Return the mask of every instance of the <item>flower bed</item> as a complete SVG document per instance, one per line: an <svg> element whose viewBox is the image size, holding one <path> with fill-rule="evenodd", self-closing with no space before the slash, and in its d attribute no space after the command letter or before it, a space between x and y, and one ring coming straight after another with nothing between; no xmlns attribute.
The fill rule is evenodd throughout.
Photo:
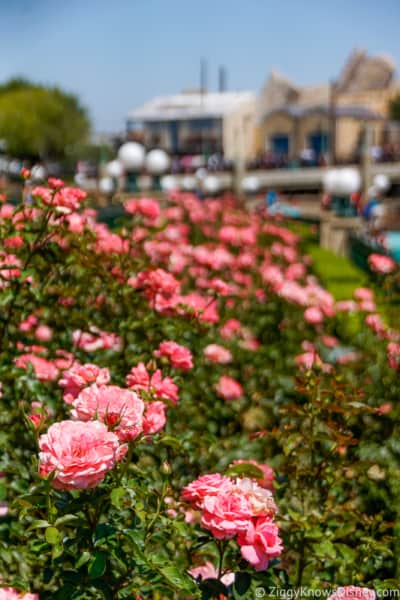
<svg viewBox="0 0 400 600"><path fill-rule="evenodd" d="M352 299L338 301L317 282L310 259L302 253L302 238L277 219L267 220L263 213L249 213L231 197L201 202L190 194L172 194L163 208L152 198L126 201L126 213L116 230L96 221L96 211L85 207L85 193L52 179L47 186L34 189L34 205L16 207L4 203L0 209L1 247L0 254L1 439L0 598L248 598L304 586L331 594L340 586L357 585L335 593L344 597L393 588L400 577L399 553L398 414L400 338L378 315L372 289L357 288ZM371 257L371 265L392 290L398 289L398 270Z"/></svg>

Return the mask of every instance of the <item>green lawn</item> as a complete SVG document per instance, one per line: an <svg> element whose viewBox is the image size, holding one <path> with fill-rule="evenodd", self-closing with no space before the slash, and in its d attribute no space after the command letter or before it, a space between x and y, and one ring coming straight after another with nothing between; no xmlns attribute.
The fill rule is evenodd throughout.
<svg viewBox="0 0 400 600"><path fill-rule="evenodd" d="M290 229L301 236L302 240L301 246L304 253L310 255L313 261L312 270L318 278L323 286L338 300L351 299L356 288L370 285L367 274L356 266L348 259L343 257L337 256L334 252L320 247L316 228L311 225L300 222L290 222L288 225Z"/></svg>
<svg viewBox="0 0 400 600"><path fill-rule="evenodd" d="M326 289L334 296L336 300L352 299L353 293L356 288L369 285L367 274L354 265L349 259L338 256L331 251L320 247L317 243L307 243L305 246L306 252L312 257L313 263L312 269Z"/></svg>

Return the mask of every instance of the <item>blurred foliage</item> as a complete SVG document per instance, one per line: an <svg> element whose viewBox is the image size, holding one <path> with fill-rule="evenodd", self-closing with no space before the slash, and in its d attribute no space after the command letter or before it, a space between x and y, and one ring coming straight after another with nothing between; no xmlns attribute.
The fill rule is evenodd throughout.
<svg viewBox="0 0 400 600"><path fill-rule="evenodd" d="M22 79L13 79L0 86L0 138L6 142L6 150L12 156L27 159L39 160L62 159L67 155L74 151L77 146L88 139L90 128L90 124L87 112L82 106L76 96L66 92L57 87L48 87L30 82Z"/></svg>

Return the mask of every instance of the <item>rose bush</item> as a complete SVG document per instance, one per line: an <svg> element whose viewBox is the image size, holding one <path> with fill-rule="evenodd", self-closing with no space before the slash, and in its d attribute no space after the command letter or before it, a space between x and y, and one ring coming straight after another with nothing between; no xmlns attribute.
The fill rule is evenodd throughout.
<svg viewBox="0 0 400 600"><path fill-rule="evenodd" d="M391 588L400 579L398 443L400 338L398 314L399 267L371 257L377 275L347 301L339 302L318 283L295 226L261 212L249 212L232 197L201 201L190 194L173 193L161 201L135 198L124 201L125 215L110 229L82 193L58 180L34 190L32 206L4 204L0 207L0 388L2 456L0 466L0 590L11 597L122 599L127 598L254 598L256 588L306 586L332 589L350 584L374 590Z"/></svg>

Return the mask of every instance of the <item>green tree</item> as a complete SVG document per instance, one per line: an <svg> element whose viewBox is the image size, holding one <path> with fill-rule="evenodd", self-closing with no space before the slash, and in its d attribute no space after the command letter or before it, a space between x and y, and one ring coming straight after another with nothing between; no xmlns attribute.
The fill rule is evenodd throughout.
<svg viewBox="0 0 400 600"><path fill-rule="evenodd" d="M76 146L87 141L90 129L90 123L86 111L80 103L77 97L72 94L67 93L56 87L49 88L44 86L33 84L23 79L13 79L0 86L0 138L5 140L8 153L16 157L46 160L50 158L57 159L62 159L73 151Z"/></svg>

